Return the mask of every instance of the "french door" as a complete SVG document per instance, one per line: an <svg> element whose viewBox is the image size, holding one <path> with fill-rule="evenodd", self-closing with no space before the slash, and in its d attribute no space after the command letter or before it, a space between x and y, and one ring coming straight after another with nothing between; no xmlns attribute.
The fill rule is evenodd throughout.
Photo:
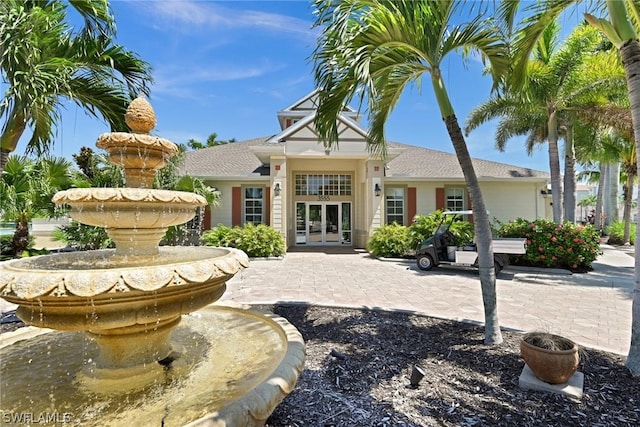
<svg viewBox="0 0 640 427"><path fill-rule="evenodd" d="M351 236L352 232L351 227L351 202L345 202L337 203L333 202L296 202L296 244L315 245L351 245Z"/></svg>

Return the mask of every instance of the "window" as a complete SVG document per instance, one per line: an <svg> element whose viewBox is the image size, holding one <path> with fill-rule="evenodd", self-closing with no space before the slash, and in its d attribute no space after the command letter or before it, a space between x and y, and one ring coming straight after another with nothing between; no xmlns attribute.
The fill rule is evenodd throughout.
<svg viewBox="0 0 640 427"><path fill-rule="evenodd" d="M391 224L395 222L400 225L404 225L404 188L385 187L385 200L386 218L387 224Z"/></svg>
<svg viewBox="0 0 640 427"><path fill-rule="evenodd" d="M263 199L263 195L264 189L261 187L244 187L244 223L262 224L264 222L263 215L263 208L264 204Z"/></svg>
<svg viewBox="0 0 640 427"><path fill-rule="evenodd" d="M352 191L352 184L351 175L337 174L300 174L295 176L295 194L301 196L350 196Z"/></svg>
<svg viewBox="0 0 640 427"><path fill-rule="evenodd" d="M464 189L460 188L446 188L446 210L451 211L459 211L464 210L465 203L464 202L464 193L465 195Z"/></svg>

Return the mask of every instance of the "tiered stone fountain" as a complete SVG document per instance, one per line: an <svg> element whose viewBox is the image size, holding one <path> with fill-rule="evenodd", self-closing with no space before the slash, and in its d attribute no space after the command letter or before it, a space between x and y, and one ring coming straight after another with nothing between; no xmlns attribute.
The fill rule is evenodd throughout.
<svg viewBox="0 0 640 427"><path fill-rule="evenodd" d="M85 331L80 336L54 332L34 338L36 328L27 328L0 337L0 410L1 414L65 412L73 425L119 425L181 425L194 422L215 425L262 425L278 403L293 388L304 365L304 343L298 331L281 318L234 307L208 306L223 295L228 280L249 264L245 253L231 248L197 247L158 247L168 227L187 222L206 201L193 193L151 189L155 174L178 149L171 141L149 135L155 124L155 115L147 101L140 97L131 103L125 119L133 133L108 133L100 136L96 146L106 149L112 162L124 166L127 188L78 188L56 193L54 203L71 206L70 216L81 223L104 227L117 247L113 250L54 254L0 263L0 297L18 305L17 316L27 324L64 331ZM48 379L52 370L65 371L63 378ZM66 347L58 358L56 346ZM182 316L207 306L194 315Z"/></svg>

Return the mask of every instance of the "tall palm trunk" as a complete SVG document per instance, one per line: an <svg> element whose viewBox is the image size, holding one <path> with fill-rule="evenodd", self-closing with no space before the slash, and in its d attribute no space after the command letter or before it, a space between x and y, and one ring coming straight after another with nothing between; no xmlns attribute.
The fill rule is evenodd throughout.
<svg viewBox="0 0 640 427"><path fill-rule="evenodd" d="M632 207L633 195L635 176L635 172L627 169L627 178L625 186L623 219L624 223L624 228L623 241L624 245L630 245L631 223L631 211Z"/></svg>
<svg viewBox="0 0 640 427"><path fill-rule="evenodd" d="M564 176L564 186L563 190L564 202L564 220L575 223L576 219L576 185L575 162L575 153L573 137L573 129L572 125L567 126L567 131L565 141Z"/></svg>
<svg viewBox="0 0 640 427"><path fill-rule="evenodd" d="M603 226L602 219L604 211L604 197L607 186L608 164L600 161L600 172L599 179L596 202L595 215L595 219L594 223L596 228L602 233Z"/></svg>
<svg viewBox="0 0 640 427"><path fill-rule="evenodd" d="M635 38L626 42L620 49L623 64L627 80L633 125L637 152L640 153L640 45L637 39ZM626 365L633 374L640 375L640 271L637 267L640 263L640 248L639 239L635 239L635 255L634 284L632 310L632 322L631 343L629 352L627 358ZM638 209L638 217L640 217L640 203Z"/></svg>
<svg viewBox="0 0 640 427"><path fill-rule="evenodd" d="M465 179L466 184L471 198L474 214L474 225L478 256L479 275L483 302L485 323L485 344L490 345L500 344L503 340L498 319L497 294L491 231L489 218L480 187L470 155L461 129L452 106L440 70L434 66L431 71L431 79L435 95L444 121Z"/></svg>
<svg viewBox="0 0 640 427"><path fill-rule="evenodd" d="M466 184L471 196L474 216L474 224L478 253L479 275L481 284L485 321L485 344L491 345L502 343L502 338L498 318L496 283L491 231L489 218L480 187L463 135L455 114L444 119L450 137L465 178Z"/></svg>
<svg viewBox="0 0 640 427"><path fill-rule="evenodd" d="M550 177L551 181L553 220L558 224L562 223L562 195L561 180L558 144L557 119L555 108L551 106L548 109L548 146L550 170Z"/></svg>
<svg viewBox="0 0 640 427"><path fill-rule="evenodd" d="M603 227L606 232L607 227L615 222L619 219L618 198L618 192L620 180L620 162L614 162L609 165L607 180L607 188L606 192L607 200L605 203L605 214Z"/></svg>

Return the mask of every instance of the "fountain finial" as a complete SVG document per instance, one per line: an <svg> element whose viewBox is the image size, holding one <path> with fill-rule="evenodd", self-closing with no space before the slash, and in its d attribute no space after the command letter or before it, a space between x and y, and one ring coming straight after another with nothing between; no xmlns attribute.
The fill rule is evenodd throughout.
<svg viewBox="0 0 640 427"><path fill-rule="evenodd" d="M156 126L156 120L155 113L152 107L145 97L141 95L132 101L127 109L125 116L125 121L127 125L133 133L142 134L147 134Z"/></svg>

